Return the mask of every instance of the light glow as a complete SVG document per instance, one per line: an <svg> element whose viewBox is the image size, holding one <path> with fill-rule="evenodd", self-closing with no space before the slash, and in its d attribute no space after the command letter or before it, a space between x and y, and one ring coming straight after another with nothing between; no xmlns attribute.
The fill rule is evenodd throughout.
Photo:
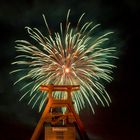
<svg viewBox="0 0 140 140"><path fill-rule="evenodd" d="M69 68L65 68L65 73L69 73L70 71L70 69Z"/></svg>

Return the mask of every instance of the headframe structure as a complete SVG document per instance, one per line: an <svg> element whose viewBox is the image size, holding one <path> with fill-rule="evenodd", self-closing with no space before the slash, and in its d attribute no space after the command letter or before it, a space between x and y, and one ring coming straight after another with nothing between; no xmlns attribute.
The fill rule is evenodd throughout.
<svg viewBox="0 0 140 140"><path fill-rule="evenodd" d="M48 94L48 103L47 103L43 113L37 125L31 138L31 140L38 140L38 139L43 128L44 123L49 123L54 126L56 126L62 122L65 122L65 126L68 124L74 124L79 134L81 140L88 140L88 137L84 128L84 126L81 120L80 119L79 115L75 112L73 105L72 96L71 97L72 92L80 89L80 86L78 85L55 85L52 84L48 85L41 85L40 88L41 91L46 91ZM52 93L56 91L60 91L68 93L67 94L67 98L65 99L60 99L53 97ZM65 113L56 112L54 113L53 114L52 109L59 108L63 108L61 107L66 107L66 109Z"/></svg>

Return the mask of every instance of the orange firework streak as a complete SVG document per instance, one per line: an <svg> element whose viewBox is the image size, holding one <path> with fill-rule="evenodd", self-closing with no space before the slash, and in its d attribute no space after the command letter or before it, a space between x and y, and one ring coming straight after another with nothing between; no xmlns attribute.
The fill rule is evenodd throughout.
<svg viewBox="0 0 140 140"><path fill-rule="evenodd" d="M81 121L79 116L75 111L73 105L72 97L71 96L71 92L74 91L81 89L79 85L56 85L50 84L52 85L41 85L40 88L41 91L47 91L49 100L48 101L48 102L37 125L31 138L31 140L36 140L38 139L43 128L43 125L46 121L49 116L49 118L51 117L58 116L58 114L54 114L49 112L51 108L64 107L66 107L69 112L64 114L61 114L59 119L56 121L55 122L51 121L49 122L52 124L56 124L62 119L68 118L72 118L73 120L72 122L76 123L77 126L81 136L80 137L84 140L88 140L88 138L85 131L82 121ZM67 93L67 99L57 99L52 96L52 92L55 91L66 91Z"/></svg>

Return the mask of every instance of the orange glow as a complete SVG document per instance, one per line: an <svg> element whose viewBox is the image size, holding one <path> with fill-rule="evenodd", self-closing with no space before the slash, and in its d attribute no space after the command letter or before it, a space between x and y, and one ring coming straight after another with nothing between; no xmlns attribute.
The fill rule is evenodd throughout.
<svg viewBox="0 0 140 140"><path fill-rule="evenodd" d="M68 73L70 72L69 68L65 68L65 72Z"/></svg>

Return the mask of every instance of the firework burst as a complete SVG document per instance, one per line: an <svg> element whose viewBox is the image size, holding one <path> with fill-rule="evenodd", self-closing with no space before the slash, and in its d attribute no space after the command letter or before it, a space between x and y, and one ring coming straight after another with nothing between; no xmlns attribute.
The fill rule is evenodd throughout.
<svg viewBox="0 0 140 140"><path fill-rule="evenodd" d="M72 98L75 103L74 106L76 111L78 112L85 107L86 102L88 103L94 113L93 103L97 104L100 103L104 106L109 104L112 101L108 95L102 82L105 81L109 82L112 81L112 77L110 76L112 72L112 67L116 67L110 63L110 59L115 58L114 54L115 48L113 47L103 47L104 43L109 40L108 36L113 32L109 32L105 33L98 37L91 36L92 34L99 25L99 24L93 26L93 22L87 22L80 28L80 22L84 14L80 17L75 28L72 28L68 19L69 18L70 10L69 10L67 15L65 31L63 31L63 26L60 22L60 34L56 33L52 34L48 25L46 19L44 15L43 16L46 26L48 30L48 36L45 36L36 28L31 29L30 27L26 27L27 31L30 36L35 42L34 44L24 40L16 40L16 51L20 53L16 58L16 61L12 63L17 65L20 67L10 73L20 73L25 74L14 83L16 84L26 80L25 85L20 89L25 91L20 100L26 96L30 96L29 104L32 103L33 107L39 103L39 109L40 111L47 99L47 94L44 92L40 93L39 86L43 84L66 85L80 85L80 91L76 91L76 93L72 94ZM52 94L57 98L65 98L65 94L60 92L56 92Z"/></svg>

